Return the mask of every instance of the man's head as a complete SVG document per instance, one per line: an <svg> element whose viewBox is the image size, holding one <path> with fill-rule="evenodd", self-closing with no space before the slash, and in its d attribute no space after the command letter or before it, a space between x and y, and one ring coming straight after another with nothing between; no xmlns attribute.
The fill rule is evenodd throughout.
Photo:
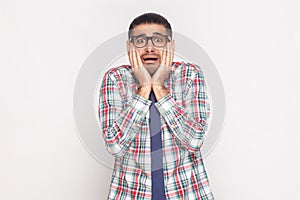
<svg viewBox="0 0 300 200"><path fill-rule="evenodd" d="M145 13L135 18L131 23L129 27L128 37L130 38L132 31L136 26L143 24L157 24L161 25L165 27L167 31L169 36L172 38L172 29L170 23L162 16L158 14L154 13Z"/></svg>
<svg viewBox="0 0 300 200"><path fill-rule="evenodd" d="M163 51L168 45L172 45L174 49L174 45L175 41L172 38L172 31L171 26L165 18L160 15L153 13L146 13L139 16L133 20L129 27L127 46L129 52L130 46L134 47L139 53L142 62L145 67L151 76L155 73L159 66L162 60Z"/></svg>

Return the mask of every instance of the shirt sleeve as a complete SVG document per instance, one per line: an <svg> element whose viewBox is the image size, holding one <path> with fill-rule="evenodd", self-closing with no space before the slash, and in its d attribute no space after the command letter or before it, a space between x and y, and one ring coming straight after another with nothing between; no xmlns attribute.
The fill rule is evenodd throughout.
<svg viewBox="0 0 300 200"><path fill-rule="evenodd" d="M121 96L119 86L124 84L116 83L119 81L113 81L111 77L113 74L105 73L102 84L100 89L99 100L99 114L100 122L102 127L104 142L105 140L106 148L109 153L116 157L120 157L124 155L128 149L131 143L140 129L143 121L146 114L149 110L151 103L152 102L137 94L136 93L134 97L130 102L126 103L127 107L124 107L125 103Z"/></svg>
<svg viewBox="0 0 300 200"><path fill-rule="evenodd" d="M210 106L205 82L204 77L200 69L191 80L187 81L186 91L183 91L184 95L183 99L184 103L182 103L183 107L177 104L173 97L169 94L161 99L155 104L157 108L163 117L167 124L169 128L171 133L186 147L188 151L192 152L199 151L203 143L208 124L208 119L210 115Z"/></svg>

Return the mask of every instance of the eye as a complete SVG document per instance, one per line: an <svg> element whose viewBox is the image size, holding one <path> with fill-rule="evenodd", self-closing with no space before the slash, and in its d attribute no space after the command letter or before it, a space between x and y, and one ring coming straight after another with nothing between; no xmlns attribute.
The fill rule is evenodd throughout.
<svg viewBox="0 0 300 200"><path fill-rule="evenodd" d="M153 37L153 41L156 43L163 43L164 42L164 38L158 36L154 36L156 37Z"/></svg>
<svg viewBox="0 0 300 200"><path fill-rule="evenodd" d="M135 43L138 44L142 44L146 43L146 38L142 37L143 38L136 38Z"/></svg>

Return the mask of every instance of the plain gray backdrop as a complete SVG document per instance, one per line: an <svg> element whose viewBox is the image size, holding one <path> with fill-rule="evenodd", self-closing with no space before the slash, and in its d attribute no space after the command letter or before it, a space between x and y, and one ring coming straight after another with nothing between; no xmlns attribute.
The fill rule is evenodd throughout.
<svg viewBox="0 0 300 200"><path fill-rule="evenodd" d="M5 0L0 2L0 119L1 123L0 154L1 159L0 172L0 199L13 200L21 199L26 200L97 200L107 198L112 170L98 163L86 150L81 143L76 131L73 117L72 102L75 81L83 63L93 50L103 42L114 36L127 30L130 22L135 17L147 11L158 12L167 18L177 32L183 33L199 44L208 54L215 64L222 78L226 96L226 118L221 138L212 153L204 159L212 189L217 200L284 199L300 199L299 191L300 165L297 153L300 149L299 123L300 79L298 78L300 63L299 53L300 49L299 5L297 1L269 0L189 1L136 1L115 1L27 0Z"/></svg>

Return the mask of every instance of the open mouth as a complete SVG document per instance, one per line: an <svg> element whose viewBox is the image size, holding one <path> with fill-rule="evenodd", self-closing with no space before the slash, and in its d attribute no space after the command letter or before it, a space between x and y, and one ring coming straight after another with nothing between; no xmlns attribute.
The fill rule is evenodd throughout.
<svg viewBox="0 0 300 200"><path fill-rule="evenodd" d="M156 57L152 56L144 56L143 58L142 56L142 61L146 63L154 63L158 61L158 57L154 56Z"/></svg>

